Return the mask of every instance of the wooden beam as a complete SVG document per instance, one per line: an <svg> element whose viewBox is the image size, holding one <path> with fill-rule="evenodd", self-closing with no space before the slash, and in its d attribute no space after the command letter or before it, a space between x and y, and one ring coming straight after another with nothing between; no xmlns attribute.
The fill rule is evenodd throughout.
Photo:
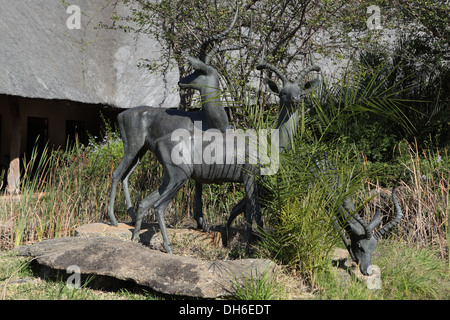
<svg viewBox="0 0 450 320"><path fill-rule="evenodd" d="M9 104L11 116L11 130L10 153L10 162L7 177L7 190L9 194L19 193L20 189L20 154L21 132L22 133L20 112L19 101L18 97L9 96Z"/></svg>

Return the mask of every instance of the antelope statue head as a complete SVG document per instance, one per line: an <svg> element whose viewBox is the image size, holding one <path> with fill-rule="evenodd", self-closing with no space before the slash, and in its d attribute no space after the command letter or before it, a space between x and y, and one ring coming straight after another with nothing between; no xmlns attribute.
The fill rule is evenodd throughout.
<svg viewBox="0 0 450 320"><path fill-rule="evenodd" d="M376 232L375 229L381 224L381 212L378 207L375 214L369 223L363 220L359 214L359 212L355 212L353 204L349 197L345 200L343 206L340 207L339 225L341 238L346 246L353 261L357 263L362 274L367 275L372 274L372 257L378 243L382 236L390 231L393 227L399 223L402 217L402 211L396 195L396 188L392 189L392 198L394 205L395 217ZM346 224L341 219L349 218Z"/></svg>

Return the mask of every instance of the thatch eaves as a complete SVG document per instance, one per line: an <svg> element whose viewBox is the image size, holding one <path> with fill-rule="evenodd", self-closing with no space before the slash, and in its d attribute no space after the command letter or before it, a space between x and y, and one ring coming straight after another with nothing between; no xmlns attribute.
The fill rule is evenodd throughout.
<svg viewBox="0 0 450 320"><path fill-rule="evenodd" d="M66 23L71 14L67 12L67 6L58 0L0 0L0 94L49 99L65 99L87 103L106 104L124 108L140 105L151 105L157 107L173 107L178 104L179 98L177 90L178 73L175 68L165 74L152 74L147 70L137 66L141 59L159 57L159 44L148 36L137 36L133 33L96 28L99 22L107 23L114 12L122 12L126 10L120 2L108 0L77 0L76 4L81 10L81 29L69 29Z"/></svg>

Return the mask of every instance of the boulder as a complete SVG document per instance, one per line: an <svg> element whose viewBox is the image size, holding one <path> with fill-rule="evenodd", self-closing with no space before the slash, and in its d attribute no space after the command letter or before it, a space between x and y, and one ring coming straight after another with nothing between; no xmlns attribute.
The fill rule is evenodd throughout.
<svg viewBox="0 0 450 320"><path fill-rule="evenodd" d="M174 255L151 249L139 243L121 240L113 237L70 237L46 240L30 245L21 246L15 249L19 255L34 257L39 264L53 269L66 271L68 267L74 265L78 267L82 275L95 275L111 277L122 280L131 281L164 294L206 298L214 298L232 295L236 285L243 285L246 280L268 271L273 272L275 265L272 261L264 259L249 259L222 261L202 261L194 258Z"/></svg>

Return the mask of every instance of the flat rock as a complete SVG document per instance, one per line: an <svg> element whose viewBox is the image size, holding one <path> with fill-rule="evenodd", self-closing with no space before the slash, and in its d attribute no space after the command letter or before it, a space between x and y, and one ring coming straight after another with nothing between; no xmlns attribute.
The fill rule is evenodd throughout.
<svg viewBox="0 0 450 320"><path fill-rule="evenodd" d="M83 225L75 229L75 236L78 237L90 238L95 237L111 237L123 240L131 240L134 229L133 225L125 223L119 223L117 227L104 223L93 223L89 224ZM222 240L221 233L216 231L204 232L192 229L179 229L167 228L168 233L170 238L177 237L188 237L196 241L204 243L208 245L218 246L222 246ZM140 233L140 242L153 248L158 249L162 248L162 237L157 223L153 223L151 224L143 224Z"/></svg>
<svg viewBox="0 0 450 320"><path fill-rule="evenodd" d="M52 269L65 270L71 265L75 265L79 267L83 275L94 275L107 276L122 280L131 281L150 288L163 294L208 298L214 298L228 296L233 293L236 283L243 284L245 279L257 276L269 271L273 272L275 265L272 261L264 259L249 259L222 261L205 261L187 257L164 253L160 251L151 249L141 244L130 241L125 241L112 237L69 237L46 240L30 245L21 246L15 249L19 255L34 257L38 263Z"/></svg>

